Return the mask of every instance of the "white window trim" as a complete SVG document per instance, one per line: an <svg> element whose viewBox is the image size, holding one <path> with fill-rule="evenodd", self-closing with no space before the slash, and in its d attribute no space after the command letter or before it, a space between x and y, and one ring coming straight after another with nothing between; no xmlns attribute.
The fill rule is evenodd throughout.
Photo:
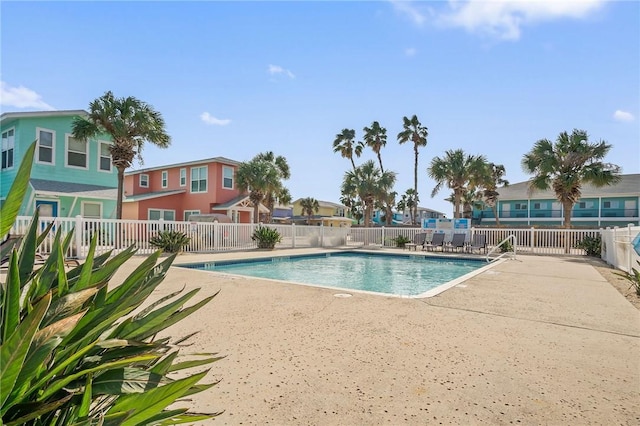
<svg viewBox="0 0 640 426"><path fill-rule="evenodd" d="M85 154L86 158L85 163L85 167L72 165L68 164L69 144L69 139L73 135L69 133L65 133L65 167L68 168L84 170L88 170L89 166L89 158L90 154L89 145L90 145L88 140L84 141L86 148Z"/></svg>
<svg viewBox="0 0 640 426"><path fill-rule="evenodd" d="M233 190L235 185L235 175L234 170L232 167L228 166L222 166L222 188L224 189L228 189ZM225 186L225 170L227 170L227 169L231 170L231 187L229 188Z"/></svg>
<svg viewBox="0 0 640 426"><path fill-rule="evenodd" d="M183 221L187 221L187 213L191 215L198 214L200 214L200 210L184 210L183 215Z"/></svg>
<svg viewBox="0 0 640 426"><path fill-rule="evenodd" d="M11 170L14 168L15 164L16 155L14 154L16 153L15 144L16 135L15 126L6 129L2 132L0 134L0 143L1 145L1 140L2 134L7 133L11 131L13 131L13 136L14 140L13 147L11 148L13 152L12 155L12 165L13 166L4 168L1 170ZM0 145L0 153L1 155L2 148ZM0 162L0 166L1 168L1 164Z"/></svg>
<svg viewBox="0 0 640 426"><path fill-rule="evenodd" d="M97 164L97 170L102 173L112 173L114 168L112 158L110 153L109 156L109 163L110 167L109 171L101 169L101 161L102 155L101 151L102 145L106 145L110 147L112 145L110 142L106 141L102 141L98 140Z"/></svg>
<svg viewBox="0 0 640 426"><path fill-rule="evenodd" d="M85 205L88 204L92 204L96 205L96 204L100 206L100 214L98 218L102 218L103 212L103 204L102 202L92 201L82 201L81 204L81 216L84 218L88 217L84 215ZM90 219L95 219L92 217L90 217Z"/></svg>
<svg viewBox="0 0 640 426"><path fill-rule="evenodd" d="M168 179L169 175L167 170L163 170L161 173L161 187L164 188L168 188Z"/></svg>
<svg viewBox="0 0 640 426"><path fill-rule="evenodd" d="M180 168L179 171L179 186L182 187L186 187L188 179L187 170L187 168ZM184 184L182 181L182 174L184 171Z"/></svg>
<svg viewBox="0 0 640 426"><path fill-rule="evenodd" d="M208 181L208 165L203 165L205 166L199 166L191 167L190 172L189 187L190 193L207 193L208 191L209 186ZM206 190L202 191L193 191L192 183L193 181L193 173L194 169L201 169L204 168L205 170L205 174Z"/></svg>
<svg viewBox="0 0 640 426"><path fill-rule="evenodd" d="M173 221L175 221L175 210L169 209L165 209L149 208L148 211L147 219L151 221L150 216L151 211L156 211L160 212L161 219L163 219L165 211L166 212L172 212L174 217Z"/></svg>
<svg viewBox="0 0 640 426"><path fill-rule="evenodd" d="M149 175L147 174L140 174L139 177L139 186L142 188L148 188L149 186ZM146 185L143 185L142 182L142 177L145 176L146 176Z"/></svg>
<svg viewBox="0 0 640 426"><path fill-rule="evenodd" d="M41 164L46 165L55 166L56 150L56 134L55 130L48 129L46 128L36 127L36 135L37 143L35 156L36 158L36 164ZM39 155L40 141L39 137L41 131L52 133L52 145L51 149L52 151L52 159L51 163L47 162L40 161Z"/></svg>

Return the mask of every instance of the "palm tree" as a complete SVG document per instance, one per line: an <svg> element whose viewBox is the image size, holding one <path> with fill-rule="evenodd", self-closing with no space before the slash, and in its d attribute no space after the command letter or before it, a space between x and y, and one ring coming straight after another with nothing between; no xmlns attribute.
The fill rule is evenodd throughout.
<svg viewBox="0 0 640 426"><path fill-rule="evenodd" d="M415 160L414 161L414 189L416 197L418 196L418 149L427 145L428 128L422 126L416 115L413 115L411 119L403 116L403 126L404 130L398 134L397 139L400 144L411 141L413 143ZM415 218L417 215L417 204L413 207L412 224L415 225Z"/></svg>
<svg viewBox="0 0 640 426"><path fill-rule="evenodd" d="M397 209L403 212L407 209L409 210L410 220L413 225L415 222L413 207L418 205L419 200L413 188L409 188L404 192L406 193L401 196L401 200L397 203Z"/></svg>
<svg viewBox="0 0 640 426"><path fill-rule="evenodd" d="M486 160L484 156L466 155L462 149L456 150L447 150L443 158L437 157L433 158L427 170L429 176L436 181L436 185L433 190L431 196L434 197L444 184L453 190L454 210L454 218L459 218L463 216L460 210L463 195L467 190L476 188L481 185L486 168Z"/></svg>
<svg viewBox="0 0 640 426"><path fill-rule="evenodd" d="M316 199L311 197L307 197L300 200L300 205L302 208L302 214L307 216L307 225L311 225L310 224L313 214L319 212L319 203Z"/></svg>
<svg viewBox="0 0 640 426"><path fill-rule="evenodd" d="M277 156L271 151L266 151L268 152L258 154L255 158L259 161L264 161L268 163L277 170L279 176L278 180L273 182L273 186L267 189L264 200L269 212L268 216L265 220L268 224L271 220L276 201L282 204L289 204L291 201L291 196L288 189L283 186L282 180L288 180L291 176L290 169L286 158L282 156Z"/></svg>
<svg viewBox="0 0 640 426"><path fill-rule="evenodd" d="M264 200L268 193L271 193L280 181L278 171L271 163L254 157L251 161L240 163L236 172L236 178L238 189L242 192L249 192L249 198L252 203L254 208L253 219L254 223L260 223L259 210L259 206Z"/></svg>
<svg viewBox="0 0 640 426"><path fill-rule="evenodd" d="M385 199L395 184L396 174L392 172L382 172L375 164L374 160L369 160L354 170L346 172L343 181L341 189L343 196L359 197L365 206L364 210L365 226L372 226L372 213L373 207L376 201Z"/></svg>
<svg viewBox="0 0 640 426"><path fill-rule="evenodd" d="M365 126L363 129L364 133L364 144L372 149L372 150L377 156L381 171L384 172L383 166L380 153L382 148L386 146L387 139L386 128L380 126L379 122L374 121L370 128Z"/></svg>
<svg viewBox="0 0 640 426"><path fill-rule="evenodd" d="M565 131L560 133L555 143L545 139L538 140L530 151L523 156L522 163L523 168L526 172L534 175L529 181L530 191L552 189L563 206L564 222L564 228L570 228L572 208L580 198L582 185L588 183L596 187L601 187L615 184L621 180L619 166L602 161L611 149L611 145L602 140L595 143L589 143L587 131L574 129L570 135Z"/></svg>
<svg viewBox="0 0 640 426"><path fill-rule="evenodd" d="M352 218L356 220L358 225L364 216L362 206L362 202L359 200L347 194L343 194L340 199L341 203L348 208Z"/></svg>
<svg viewBox="0 0 640 426"><path fill-rule="evenodd" d="M499 226L498 209L498 199L499 193L497 190L499 185L500 186L504 187L509 185L509 182L503 178L506 172L504 165L497 165L493 163L488 163L486 172L485 179L482 185L484 187L483 194L485 203L492 208L497 226Z"/></svg>
<svg viewBox="0 0 640 426"><path fill-rule="evenodd" d="M354 160L354 155L358 157L362 154L363 146L361 142L355 142L355 130L344 128L341 133L337 134L333 144L333 149L334 153L340 152L341 156L350 160L353 170L356 168Z"/></svg>
<svg viewBox="0 0 640 426"><path fill-rule="evenodd" d="M85 141L100 134L109 134L114 142L109 147L113 165L117 170L118 187L117 192L116 219L122 219L123 186L125 170L131 166L135 156L142 164L142 150L145 142L149 142L161 148L167 148L170 144L171 140L165 129L165 123L160 113L154 110L152 106L133 97L116 98L111 91L107 91L104 95L90 103L88 115L75 118L72 124L72 133L74 138Z"/></svg>

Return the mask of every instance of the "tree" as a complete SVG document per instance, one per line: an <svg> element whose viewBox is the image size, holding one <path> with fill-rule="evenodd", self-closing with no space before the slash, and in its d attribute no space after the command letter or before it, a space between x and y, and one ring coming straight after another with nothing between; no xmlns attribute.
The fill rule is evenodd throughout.
<svg viewBox="0 0 640 426"><path fill-rule="evenodd" d="M406 142L412 142L414 149L414 188L416 199L418 196L418 163L419 147L425 147L427 144L428 129L426 127L422 126L416 115L413 115L411 119L403 116L403 126L404 130L398 134L397 138L399 143L402 144ZM417 204L413 208L412 220L413 220L412 224L416 225L415 220L417 213Z"/></svg>
<svg viewBox="0 0 640 426"><path fill-rule="evenodd" d="M72 133L74 138L85 141L89 138L102 134L109 134L114 142L109 147L113 165L117 170L118 187L117 192L116 219L122 219L122 210L124 174L125 170L131 166L135 156L142 164L142 150L145 142L149 142L161 148L167 148L170 144L171 140L165 129L165 123L160 113L154 110L152 106L133 97L116 98L111 91L107 91L103 96L90 102L88 116L75 118L72 124Z"/></svg>
<svg viewBox="0 0 640 426"><path fill-rule="evenodd" d="M387 132L386 128L380 126L379 122L374 121L370 128L365 126L363 129L364 135L364 142L360 145L365 145L371 148L376 155L379 163L381 172L384 173L384 169L381 157L381 149L386 146L387 138ZM394 192L389 194L389 197L383 201L382 206L385 210L385 225L392 225L393 213L393 207L395 203L395 196L398 194Z"/></svg>
<svg viewBox="0 0 640 426"><path fill-rule="evenodd" d="M603 140L593 143L589 143L588 134L583 130L574 129L571 134L563 132L558 135L555 143L547 139L538 140L530 151L523 156L522 165L524 171L534 175L529 181L530 191L552 189L563 207L564 221L564 228L571 228L571 215L574 204L580 199L582 186L587 183L597 187L612 185L620 181L620 166L602 162L612 146Z"/></svg>
<svg viewBox="0 0 640 426"><path fill-rule="evenodd" d="M372 212L374 204L377 200L385 199L391 191L395 183L396 177L395 173L391 172L382 172L375 164L374 160L369 160L354 170L346 172L343 181L341 189L343 196L348 196L352 198L358 196L362 201L364 205L365 226L372 226Z"/></svg>
<svg viewBox="0 0 640 426"><path fill-rule="evenodd" d="M271 192L278 184L279 180L279 171L269 162L255 157L251 160L240 164L236 172L236 177L238 189L242 192L249 192L249 198L254 208L253 220L255 224L260 222L259 211L259 206L264 200L267 194Z"/></svg>
<svg viewBox="0 0 640 426"><path fill-rule="evenodd" d="M397 208L404 213L405 210L409 210L410 220L413 225L416 221L413 215L414 215L413 207L418 205L419 201L415 192L414 188L410 188L405 191L400 200L397 204Z"/></svg>
<svg viewBox="0 0 640 426"><path fill-rule="evenodd" d="M266 218L265 222L270 223L272 217L276 202L283 204L289 204L291 201L291 196L289 190L283 185L282 180L286 180L290 178L290 169L286 158L282 156L276 156L272 151L266 151L268 152L258 154L256 157L259 161L264 161L268 163L277 170L279 177L270 188L266 188L264 201L269 211L268 217Z"/></svg>
<svg viewBox="0 0 640 426"><path fill-rule="evenodd" d="M355 130L344 128L341 133L337 134L333 144L333 149L334 153L339 152L343 158L349 159L352 165L354 171L356 167L353 157L354 155L358 157L362 154L363 146L361 142L355 142Z"/></svg>
<svg viewBox="0 0 640 426"><path fill-rule="evenodd" d="M443 158L437 157L433 158L427 170L429 176L436 181L436 185L433 190L431 196L434 197L444 184L453 190L454 214L454 218L459 218L463 216L460 210L464 193L470 189L474 189L481 185L483 176L486 169L486 160L484 156L466 155L462 149L456 150L447 150Z"/></svg>
<svg viewBox="0 0 640 426"><path fill-rule="evenodd" d="M343 194L340 199L340 202L348 208L352 218L356 220L358 225L359 225L364 216L364 214L361 201L349 195L345 195Z"/></svg>
<svg viewBox="0 0 640 426"><path fill-rule="evenodd" d="M484 187L483 194L485 203L492 208L496 222L496 226L499 226L498 209L498 199L499 193L497 190L499 186L508 186L509 182L503 178L506 172L504 165L497 165L493 163L488 163L484 181L482 185Z"/></svg>
<svg viewBox="0 0 640 426"><path fill-rule="evenodd" d="M307 216L307 225L310 225L313 214L319 212L319 203L316 199L311 197L307 197L300 200L300 204L302 208L302 214Z"/></svg>

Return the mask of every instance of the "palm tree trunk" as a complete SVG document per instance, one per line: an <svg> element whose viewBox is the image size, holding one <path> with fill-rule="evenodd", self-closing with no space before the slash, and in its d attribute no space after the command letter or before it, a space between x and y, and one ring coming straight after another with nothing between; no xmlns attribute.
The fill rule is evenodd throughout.
<svg viewBox="0 0 640 426"><path fill-rule="evenodd" d="M124 173L125 169L121 167L117 167L117 194L116 215L116 219L122 219L123 192L124 192L123 188L124 182Z"/></svg>
<svg viewBox="0 0 640 426"><path fill-rule="evenodd" d="M259 219L259 203L256 203L254 206L254 223L256 223L256 224L260 222Z"/></svg>
<svg viewBox="0 0 640 426"><path fill-rule="evenodd" d="M414 143L415 160L414 163L414 187L416 202L414 203L413 210L412 224L414 225L418 224L416 222L418 202L417 203L418 195L418 146Z"/></svg>
<svg viewBox="0 0 640 426"><path fill-rule="evenodd" d="M460 213L461 195L460 191L458 188L454 189L454 219L456 218L460 218Z"/></svg>
<svg viewBox="0 0 640 426"><path fill-rule="evenodd" d="M563 207L564 223L564 228L568 229L571 228L571 216L573 204L571 201L563 201L562 203Z"/></svg>
<svg viewBox="0 0 640 426"><path fill-rule="evenodd" d="M500 226L499 222L498 213L498 207L497 203L493 205L492 208L494 215L495 220L496 222L496 226Z"/></svg>

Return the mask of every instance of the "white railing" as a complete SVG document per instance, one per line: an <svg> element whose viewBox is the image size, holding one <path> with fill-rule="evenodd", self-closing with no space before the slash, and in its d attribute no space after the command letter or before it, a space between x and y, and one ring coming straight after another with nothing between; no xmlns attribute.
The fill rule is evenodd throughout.
<svg viewBox="0 0 640 426"><path fill-rule="evenodd" d="M486 255L486 261L489 263L500 259L504 257L509 257L513 260L517 259L516 258L517 248L517 240L515 234L510 234L506 238L490 249ZM502 252L502 247L506 247L507 242L511 244L510 250L506 249ZM492 259L491 255L501 249L501 253L497 256Z"/></svg>
<svg viewBox="0 0 640 426"><path fill-rule="evenodd" d="M150 221L76 218L55 218L53 230L48 236L39 250L46 253L51 251L56 231L65 235L75 229L75 234L67 255L80 258L86 257L91 238L98 234L97 255L112 250L119 251L133 244L140 254L147 254L157 250L148 241L161 230L173 230L184 232L190 239L190 243L183 248L185 252L199 253L246 250L255 249L258 245L250 238L258 224L203 223L199 222ZM514 235L517 243L514 248L520 253L531 254L561 255L565 254L584 255L584 250L576 248L577 243L587 236L596 237L602 232L604 244L603 257L609 263L625 270L635 264L631 241L638 233L640 227L629 227L610 230L543 229L529 228L474 228L467 230L447 230L445 241L450 241L454 233L465 233L469 242L475 234L485 234L488 251L510 235ZM284 237L276 248L335 247L343 246L356 247L396 247L395 239L401 235L412 241L416 233L427 232L427 242L431 240L434 230L418 228L391 227L359 228L269 224L265 225L275 229ZM18 217L11 231L12 234L25 235L32 217ZM42 230L54 219L41 217L38 229Z"/></svg>

